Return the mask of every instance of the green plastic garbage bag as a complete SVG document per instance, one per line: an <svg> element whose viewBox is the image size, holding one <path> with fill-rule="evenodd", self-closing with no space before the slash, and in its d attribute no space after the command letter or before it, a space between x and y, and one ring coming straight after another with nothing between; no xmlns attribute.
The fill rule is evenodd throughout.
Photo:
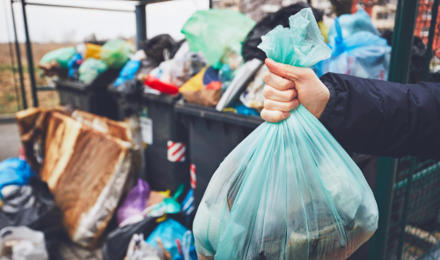
<svg viewBox="0 0 440 260"><path fill-rule="evenodd" d="M102 60L98 60L93 58L89 58L82 63L79 68L79 80L85 83L85 84L89 84L93 82L100 74L107 70L108 66Z"/></svg>
<svg viewBox="0 0 440 260"><path fill-rule="evenodd" d="M351 255L361 244L368 240L377 228L378 218L378 209L372 192L358 167L322 124L303 106L298 106L287 120L277 123L263 123L238 145L224 160L214 174L199 206L193 225L196 248L199 255L209 258L222 259L344 259ZM264 37L260 47L271 58L277 61L297 66L311 66L315 63L330 56L330 51L324 43L310 9L304 9L290 18L290 28L277 27Z"/></svg>
<svg viewBox="0 0 440 260"><path fill-rule="evenodd" d="M101 60L105 62L109 67L118 69L122 68L129 59L130 54L134 52L133 46L129 42L119 39L113 39L115 40L110 40L105 43L102 47L101 54Z"/></svg>
<svg viewBox="0 0 440 260"><path fill-rule="evenodd" d="M242 43L250 30L254 27L255 23L253 20L242 14L236 11L228 10L211 9L209 10L201 10L194 13L185 23L181 31L184 35L192 51L197 52L202 52L209 64L218 69L221 67L220 61L226 52L230 51L240 55Z"/></svg>
<svg viewBox="0 0 440 260"><path fill-rule="evenodd" d="M41 65L50 63L56 61L59 65L60 67L65 69L68 68L68 64L69 62L76 53L76 49L73 47L64 47L66 48L62 48L51 51L45 54L39 62Z"/></svg>

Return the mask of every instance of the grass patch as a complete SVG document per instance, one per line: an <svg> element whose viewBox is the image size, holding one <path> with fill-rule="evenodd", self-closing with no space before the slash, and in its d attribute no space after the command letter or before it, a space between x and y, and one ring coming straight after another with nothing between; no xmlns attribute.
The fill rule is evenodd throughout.
<svg viewBox="0 0 440 260"><path fill-rule="evenodd" d="M0 72L7 71L14 71L14 68L10 65L8 65L0 64Z"/></svg>

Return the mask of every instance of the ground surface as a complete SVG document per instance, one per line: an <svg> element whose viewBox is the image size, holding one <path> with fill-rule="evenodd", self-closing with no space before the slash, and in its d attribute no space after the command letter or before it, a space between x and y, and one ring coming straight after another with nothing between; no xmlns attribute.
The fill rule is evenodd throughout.
<svg viewBox="0 0 440 260"><path fill-rule="evenodd" d="M19 149L20 145L20 141L17 127L15 122L11 122L5 123L0 122L0 162L10 157L14 157L18 156Z"/></svg>

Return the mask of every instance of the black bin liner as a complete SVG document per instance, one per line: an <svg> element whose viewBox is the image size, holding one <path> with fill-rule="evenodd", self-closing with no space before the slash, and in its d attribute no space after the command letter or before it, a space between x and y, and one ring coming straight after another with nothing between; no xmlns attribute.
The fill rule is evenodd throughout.
<svg viewBox="0 0 440 260"><path fill-rule="evenodd" d="M263 61L266 57L265 53L257 47L261 42L261 37L270 31L277 26L281 25L284 27L288 27L289 23L289 17L295 14L299 11L304 8L311 7L306 3L298 3L282 8L278 11L274 13L268 15L259 21L249 33L246 38L243 45L242 50L242 55L245 61L255 58L259 59ZM318 22L322 20L322 14L319 10L312 8L315 18Z"/></svg>
<svg viewBox="0 0 440 260"><path fill-rule="evenodd" d="M0 229L9 226L26 226L34 230L40 231L44 233L46 246L48 252L51 259L60 259L57 250L59 241L66 236L63 228L62 219L62 214L60 210L56 205L53 197L48 188L46 183L37 178L33 178L28 185L17 187L6 195L3 200L3 205L0 209Z"/></svg>

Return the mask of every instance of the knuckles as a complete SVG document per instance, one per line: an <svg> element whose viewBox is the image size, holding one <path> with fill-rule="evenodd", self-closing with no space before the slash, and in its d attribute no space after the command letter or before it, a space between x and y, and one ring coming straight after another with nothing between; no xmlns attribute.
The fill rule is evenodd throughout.
<svg viewBox="0 0 440 260"><path fill-rule="evenodd" d="M287 114L287 116L283 113L280 111L276 111L270 110L265 108L265 109L262 110L260 114L262 118L263 119L268 122L278 122L283 120L287 118L288 116Z"/></svg>
<svg viewBox="0 0 440 260"><path fill-rule="evenodd" d="M268 85L266 85L265 87L264 85L263 91L263 95L264 97L269 99L270 98L271 98L273 93L272 91L272 87Z"/></svg>
<svg viewBox="0 0 440 260"><path fill-rule="evenodd" d="M270 72L265 72L265 73L263 77L263 81L267 84L271 84L273 88L280 90L285 90L290 89L294 87L294 82L283 78L276 75Z"/></svg>
<svg viewBox="0 0 440 260"><path fill-rule="evenodd" d="M289 111L290 111L296 108L296 102L294 101L290 102L289 103L288 107Z"/></svg>
<svg viewBox="0 0 440 260"><path fill-rule="evenodd" d="M282 113L279 111L270 111L266 109L263 109L261 112L261 116L265 121L272 122L278 122L284 119Z"/></svg>
<svg viewBox="0 0 440 260"><path fill-rule="evenodd" d="M277 99L281 98L284 99L285 102L292 100L296 97L297 93L296 93L295 89L280 90L276 91L275 92L275 88L269 85L265 85L265 86L263 89L263 94L264 98L269 99L273 99L275 95L276 97L277 95Z"/></svg>
<svg viewBox="0 0 440 260"><path fill-rule="evenodd" d="M285 96L289 101L294 99L296 95L296 94L295 90L291 89L285 91Z"/></svg>
<svg viewBox="0 0 440 260"><path fill-rule="evenodd" d="M269 81L270 81L271 73L271 72L268 71L264 73L263 80L267 85Z"/></svg>

